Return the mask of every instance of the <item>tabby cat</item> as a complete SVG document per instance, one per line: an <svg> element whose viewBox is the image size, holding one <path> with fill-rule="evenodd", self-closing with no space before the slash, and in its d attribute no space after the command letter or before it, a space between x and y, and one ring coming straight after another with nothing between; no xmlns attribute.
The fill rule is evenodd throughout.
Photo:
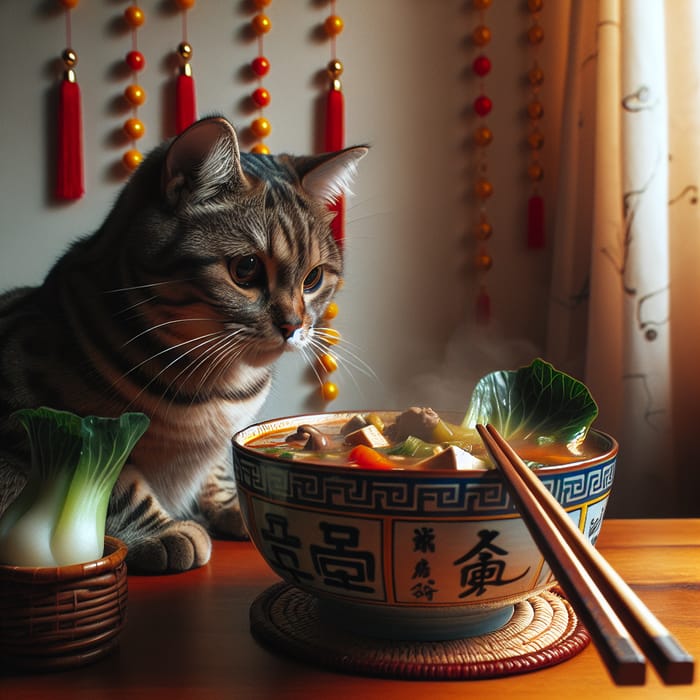
<svg viewBox="0 0 700 700"><path fill-rule="evenodd" d="M100 230L76 242L56 263L41 286L15 289L0 296L0 512L23 485L22 469L28 462L28 444L21 427L8 416L16 409L43 405L84 415L116 416L127 410L145 412L152 421L123 470L110 502L106 531L128 543L130 569L146 572L184 571L207 563L211 550L210 533L231 537L245 536L230 461L231 434L252 421L271 387L271 365L286 349L314 346L324 329L315 327L342 280L342 255L330 231L327 203L347 188L358 162L368 151L363 145L320 156L241 154L234 128L222 117L201 120L147 157L130 179Z"/></svg>

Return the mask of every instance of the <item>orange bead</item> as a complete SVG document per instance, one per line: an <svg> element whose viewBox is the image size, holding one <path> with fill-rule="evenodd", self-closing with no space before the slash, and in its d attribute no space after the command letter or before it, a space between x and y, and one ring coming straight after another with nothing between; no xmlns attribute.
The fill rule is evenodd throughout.
<svg viewBox="0 0 700 700"><path fill-rule="evenodd" d="M473 34L473 39L475 43L479 46L483 46L487 44L491 41L492 36L491 31L487 26L483 25L479 25L474 29Z"/></svg>
<svg viewBox="0 0 700 700"><path fill-rule="evenodd" d="M544 171L542 166L539 163L535 162L529 165L527 171L529 179L534 182L542 180L544 176Z"/></svg>
<svg viewBox="0 0 700 700"><path fill-rule="evenodd" d="M541 119L544 113L544 109L542 103L537 100L533 100L528 104L527 109L528 115L530 119Z"/></svg>
<svg viewBox="0 0 700 700"><path fill-rule="evenodd" d="M484 271L488 271L492 267L493 261L492 257L484 251L482 251L476 256L475 261L475 265L478 270Z"/></svg>
<svg viewBox="0 0 700 700"><path fill-rule="evenodd" d="M124 153L122 160L123 164L129 171L133 171L139 166L143 159L142 153L135 149L131 149Z"/></svg>
<svg viewBox="0 0 700 700"><path fill-rule="evenodd" d="M493 193L493 186L491 182L484 178L480 178L476 183L475 188L476 195L481 199L488 199Z"/></svg>
<svg viewBox="0 0 700 700"><path fill-rule="evenodd" d="M251 21L251 25L254 32L258 35L262 35L268 33L272 27L270 19L265 14L259 13L254 16Z"/></svg>
<svg viewBox="0 0 700 700"><path fill-rule="evenodd" d="M344 23L341 17L337 15L332 14L327 17L324 22L324 29L327 35L331 37L337 36L343 31L344 27Z"/></svg>
<svg viewBox="0 0 700 700"><path fill-rule="evenodd" d="M337 316L338 312L338 306L336 302L330 302L327 307L323 315L323 320L332 320Z"/></svg>
<svg viewBox="0 0 700 700"><path fill-rule="evenodd" d="M475 234L477 239L482 241L487 240L492 236L493 232L492 226L489 222L484 219L482 219L476 226Z"/></svg>
<svg viewBox="0 0 700 700"><path fill-rule="evenodd" d="M341 334L336 330L332 328L326 328L323 333L323 339L326 343L330 345L334 345L338 343L341 338Z"/></svg>
<svg viewBox="0 0 700 700"><path fill-rule="evenodd" d="M544 135L540 131L536 130L528 135L527 141L530 148L534 150L538 150L542 148L544 144Z"/></svg>
<svg viewBox="0 0 700 700"><path fill-rule="evenodd" d="M146 92L139 84L131 84L125 89L124 94L125 98L131 105L140 106L144 104L146 100Z"/></svg>
<svg viewBox="0 0 700 700"><path fill-rule="evenodd" d="M322 384L321 388L321 392L322 396L325 401L331 401L337 398L339 391L337 386L334 382L327 381Z"/></svg>
<svg viewBox="0 0 700 700"><path fill-rule="evenodd" d="M60 0L60 4L66 9L73 9L79 4L79 0Z"/></svg>
<svg viewBox="0 0 700 700"><path fill-rule="evenodd" d="M195 4L195 0L176 0L176 3L179 9L184 10L188 10L193 8Z"/></svg>
<svg viewBox="0 0 700 700"><path fill-rule="evenodd" d="M145 133L145 126L143 122L136 118L128 118L123 125L124 132L132 139L140 139Z"/></svg>
<svg viewBox="0 0 700 700"><path fill-rule="evenodd" d="M477 145L482 146L486 146L490 144L493 139L493 135L492 130L485 126L479 126L475 131L474 136L474 140Z"/></svg>
<svg viewBox="0 0 700 700"><path fill-rule="evenodd" d="M132 28L136 28L142 26L145 21L145 14L138 6L133 5L126 8L124 12L124 17L127 24Z"/></svg>
<svg viewBox="0 0 700 700"><path fill-rule="evenodd" d="M270 154L270 150L266 144L260 142L255 144L251 148L251 152L254 153L261 154L265 155Z"/></svg>
<svg viewBox="0 0 700 700"><path fill-rule="evenodd" d="M260 117L253 120L250 126L251 130L256 137L261 138L267 137L271 132L271 124L265 117Z"/></svg>
<svg viewBox="0 0 700 700"><path fill-rule="evenodd" d="M473 5L475 9L482 10L488 9L492 5L492 0L473 0Z"/></svg>
<svg viewBox="0 0 700 700"><path fill-rule="evenodd" d="M543 28L539 25L534 25L530 27L527 33L528 41L531 45L535 45L541 43L544 39L544 32Z"/></svg>
<svg viewBox="0 0 700 700"><path fill-rule="evenodd" d="M535 65L530 69L528 73L528 77L529 81L532 86L540 86L544 81L544 72L539 65Z"/></svg>
<svg viewBox="0 0 700 700"><path fill-rule="evenodd" d="M337 370L338 366L338 363L336 359L333 355L329 353L324 353L319 359L320 363L327 373L331 373Z"/></svg>
<svg viewBox="0 0 700 700"><path fill-rule="evenodd" d="M254 0L253 5L258 9L262 10L269 6L271 2L271 0Z"/></svg>
<svg viewBox="0 0 700 700"><path fill-rule="evenodd" d="M527 5L528 9L531 13L535 13L541 11L543 7L543 0L528 0Z"/></svg>

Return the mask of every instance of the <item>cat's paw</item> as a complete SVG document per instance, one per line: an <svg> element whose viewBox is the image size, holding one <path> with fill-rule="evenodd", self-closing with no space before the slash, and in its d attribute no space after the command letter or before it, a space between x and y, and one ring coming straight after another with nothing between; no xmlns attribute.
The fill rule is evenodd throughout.
<svg viewBox="0 0 700 700"><path fill-rule="evenodd" d="M239 539L247 539L248 535L237 500L235 504L227 508L222 508L210 511L206 515L209 528L213 535L224 538Z"/></svg>
<svg viewBox="0 0 700 700"><path fill-rule="evenodd" d="M165 528L130 545L127 556L127 567L130 572L154 574L181 572L200 567L208 563L211 555L211 540L205 529L194 521L174 521Z"/></svg>

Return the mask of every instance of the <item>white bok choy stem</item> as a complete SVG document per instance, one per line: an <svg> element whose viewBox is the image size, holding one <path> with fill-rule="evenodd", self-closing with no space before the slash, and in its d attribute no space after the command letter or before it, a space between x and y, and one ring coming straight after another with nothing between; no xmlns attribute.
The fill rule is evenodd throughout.
<svg viewBox="0 0 700 700"><path fill-rule="evenodd" d="M27 430L31 447L31 467L26 487L0 518L0 563L20 566L62 566L94 560L102 556L107 508L112 489L132 449L149 425L149 419L142 413L127 413L117 418L88 417L82 418L68 412L43 407L36 409L26 409L13 414Z"/></svg>

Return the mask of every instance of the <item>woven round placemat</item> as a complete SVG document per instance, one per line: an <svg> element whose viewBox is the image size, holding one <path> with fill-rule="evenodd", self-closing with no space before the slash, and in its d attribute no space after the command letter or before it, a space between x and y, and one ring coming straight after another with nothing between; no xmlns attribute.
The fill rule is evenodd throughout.
<svg viewBox="0 0 700 700"><path fill-rule="evenodd" d="M589 644L590 638L567 600L555 592L547 591L515 605L514 613L509 623L501 629L481 636L445 641L402 641L364 637L339 629L321 618L314 598L292 585L279 583L266 590L253 603L250 610L251 632L255 639L268 648L305 662L343 672L364 675L408 679L457 680L492 678L524 673L558 664L576 655Z"/></svg>

